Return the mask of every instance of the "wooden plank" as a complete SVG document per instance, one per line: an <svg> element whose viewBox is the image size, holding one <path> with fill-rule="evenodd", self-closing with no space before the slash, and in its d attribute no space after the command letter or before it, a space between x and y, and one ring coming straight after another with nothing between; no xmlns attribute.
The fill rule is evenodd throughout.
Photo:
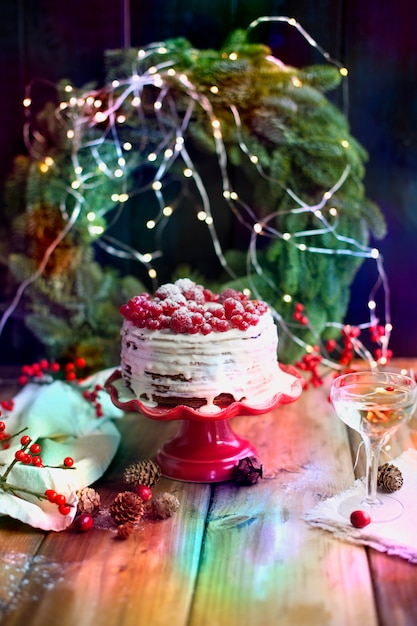
<svg viewBox="0 0 417 626"><path fill-rule="evenodd" d="M71 626L75 623L94 626L98 623L108 626L134 626L148 624L164 626L168 623L179 626L187 623L198 567L202 539L211 489L210 485L198 485L175 482L164 479L158 484L158 490L170 490L179 498L181 505L177 514L170 519L158 521L149 519L142 521L132 537L125 541L118 539L115 527L108 513L108 506L117 493L127 487L122 481L122 473L126 464L142 458L150 458L176 425L153 422L139 415L129 414L121 422L123 440L119 453L110 471L97 487L102 497L102 513L95 528L84 535L73 531L50 533L39 547L34 560L30 563L24 580L16 580L15 586L9 585L7 593L14 592L14 599L1 623L10 626L29 622L33 626L55 623ZM34 547L20 548L23 554L34 552Z"/></svg>
<svg viewBox="0 0 417 626"><path fill-rule="evenodd" d="M308 390L298 402L260 417L235 420L237 425L256 445L266 471L265 478L253 487L236 487L221 484L216 488L209 517L190 624L201 626L208 624L226 625L251 624L301 626L307 623L311 626L328 624L351 625L360 621L370 626L377 624L372 587L365 550L337 540L329 533L309 527L300 517L318 501L345 487L351 476L352 465L345 427L337 419L327 400L326 388ZM356 601L352 603L352 589Z"/></svg>

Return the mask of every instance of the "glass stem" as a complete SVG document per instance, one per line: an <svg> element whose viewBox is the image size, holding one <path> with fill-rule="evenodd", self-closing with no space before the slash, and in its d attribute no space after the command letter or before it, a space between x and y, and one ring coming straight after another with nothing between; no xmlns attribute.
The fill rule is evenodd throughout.
<svg viewBox="0 0 417 626"><path fill-rule="evenodd" d="M377 497L377 481L379 461L380 452L384 439L375 439L367 437L363 437L366 453L366 494L364 502L370 506L377 506L381 504L381 500Z"/></svg>

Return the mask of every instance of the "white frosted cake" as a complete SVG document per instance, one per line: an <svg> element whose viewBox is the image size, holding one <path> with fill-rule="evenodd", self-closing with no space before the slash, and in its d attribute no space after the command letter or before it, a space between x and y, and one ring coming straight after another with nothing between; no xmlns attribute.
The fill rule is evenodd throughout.
<svg viewBox="0 0 417 626"><path fill-rule="evenodd" d="M277 329L267 303L251 299L242 293L229 289L220 294L215 294L188 279L181 279L157 289L152 299L147 293L136 296L120 308L124 319L122 329L121 373L125 384L145 406L156 407L190 406L208 414L214 413L236 401L243 401L250 406L257 406L269 402L279 388L277 354L278 340Z"/></svg>

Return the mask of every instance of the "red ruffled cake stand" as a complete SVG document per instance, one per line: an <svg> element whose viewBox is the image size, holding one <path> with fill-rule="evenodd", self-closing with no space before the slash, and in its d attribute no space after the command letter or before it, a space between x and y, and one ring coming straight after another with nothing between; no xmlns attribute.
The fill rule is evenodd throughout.
<svg viewBox="0 0 417 626"><path fill-rule="evenodd" d="M265 414L279 406L293 402L300 397L302 390L302 381L295 367L280 365L280 377L282 377L282 391L278 390L268 402L254 406L249 406L243 402L234 402L227 407L214 414L208 414L181 404L171 408L145 406L126 386L122 378L120 370L116 370L105 383L105 387L109 393L112 401L117 407L127 412L138 412L153 420L182 420L178 432L157 451L156 460L160 467L163 475L172 479L190 482L206 483L227 481L233 479L233 471L240 459L250 456L258 456L256 449L250 441L234 433L229 420L236 416Z"/></svg>

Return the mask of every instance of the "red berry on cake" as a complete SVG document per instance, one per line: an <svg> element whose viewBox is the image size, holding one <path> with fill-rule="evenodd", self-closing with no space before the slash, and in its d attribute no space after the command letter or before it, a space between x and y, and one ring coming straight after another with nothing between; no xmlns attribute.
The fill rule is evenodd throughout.
<svg viewBox="0 0 417 626"><path fill-rule="evenodd" d="M185 333L193 326L191 316L187 309L185 307L181 307L172 313L170 327L174 332L179 333Z"/></svg>

